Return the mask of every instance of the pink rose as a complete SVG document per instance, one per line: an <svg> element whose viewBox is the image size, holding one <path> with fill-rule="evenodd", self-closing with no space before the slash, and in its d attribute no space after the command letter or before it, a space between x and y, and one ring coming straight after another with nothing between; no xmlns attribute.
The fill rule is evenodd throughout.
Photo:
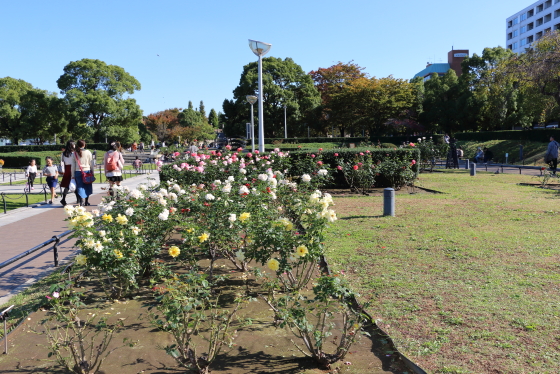
<svg viewBox="0 0 560 374"><path fill-rule="evenodd" d="M358 165L354 165L353 168L353 170L358 170L359 168L359 166Z"/></svg>

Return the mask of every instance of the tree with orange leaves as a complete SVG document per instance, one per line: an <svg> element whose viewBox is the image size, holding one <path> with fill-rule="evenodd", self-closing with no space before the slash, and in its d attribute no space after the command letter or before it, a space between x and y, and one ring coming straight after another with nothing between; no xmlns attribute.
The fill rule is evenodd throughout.
<svg viewBox="0 0 560 374"><path fill-rule="evenodd" d="M341 62L327 68L320 68L309 73L313 80L316 88L320 92L322 104L317 110L317 120L316 127L322 127L324 132L329 132L334 127L339 128L342 137L343 136L347 125L333 120L338 116L333 111L331 104L332 97L346 88L355 80L369 77L363 70L365 69L351 61L345 64Z"/></svg>

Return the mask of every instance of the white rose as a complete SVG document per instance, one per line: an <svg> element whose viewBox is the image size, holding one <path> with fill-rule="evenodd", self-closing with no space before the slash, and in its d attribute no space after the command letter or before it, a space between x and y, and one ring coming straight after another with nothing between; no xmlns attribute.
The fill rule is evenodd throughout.
<svg viewBox="0 0 560 374"><path fill-rule="evenodd" d="M310 175L306 174L305 174L301 176L301 180L306 183L308 183L312 180L311 179Z"/></svg>

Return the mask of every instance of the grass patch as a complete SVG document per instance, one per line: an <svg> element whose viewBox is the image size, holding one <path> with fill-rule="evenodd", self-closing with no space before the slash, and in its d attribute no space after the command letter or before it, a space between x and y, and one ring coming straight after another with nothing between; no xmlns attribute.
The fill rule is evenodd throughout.
<svg viewBox="0 0 560 374"><path fill-rule="evenodd" d="M548 143L529 141L495 140L485 142L459 141L458 144L464 151L465 158L473 159L478 146L482 148L486 147L492 150L494 157L494 162L499 163L505 163L505 154L508 153L508 163L521 164L519 156L519 143L523 144L523 163L526 165L545 165L544 160L544 155L546 151Z"/></svg>
<svg viewBox="0 0 560 374"><path fill-rule="evenodd" d="M3 198L6 202L6 211L26 207L28 202L29 206L42 202L45 202L45 197L43 193L34 193L32 194L28 194L28 200L26 201L25 195L21 194L5 194ZM0 199L0 213L4 213L4 201ZM47 199L51 198L50 197L50 193L47 194Z"/></svg>
<svg viewBox="0 0 560 374"><path fill-rule="evenodd" d="M334 198L339 219L330 229L327 255L335 268L344 271L365 299L373 302L370 313L380 320L380 324L393 338L400 349L430 373L492 372L515 373L553 373L560 365L558 333L560 326L559 263L560 249L557 244L560 238L557 226L560 211L557 207L560 196L555 191L516 185L521 182L531 182L531 177L522 175L479 173L474 178L465 172L421 174L422 186L445 194L397 195L396 217L382 217L383 202L381 197Z"/></svg>
<svg viewBox="0 0 560 374"><path fill-rule="evenodd" d="M9 300L9 302L0 306L0 311L14 304L14 308L11 312L7 321L8 333L9 333L24 319L37 310L46 303L45 295L48 295L51 285L56 284L61 284L68 279L68 274L60 274L64 268L60 267L57 271L52 273L48 276L38 281L23 291L17 294ZM4 331L3 327L0 331L0 339L3 339Z"/></svg>

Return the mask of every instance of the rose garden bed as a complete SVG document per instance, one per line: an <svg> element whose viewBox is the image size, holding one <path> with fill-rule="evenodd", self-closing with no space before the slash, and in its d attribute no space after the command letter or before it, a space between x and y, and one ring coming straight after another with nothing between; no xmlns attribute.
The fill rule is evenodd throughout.
<svg viewBox="0 0 560 374"><path fill-rule="evenodd" d="M368 303L360 305L344 276L329 273L325 265L325 230L336 221L332 196L318 189L333 180L330 169L321 161L321 154L300 158L292 165L285 154L274 152L268 155L232 154L191 155L165 172L160 185L153 183L131 191L123 188L115 197L105 199L95 211L88 212L82 207L64 207L81 252L76 258L74 273L87 269L85 277L52 286L40 311L33 314L11 336L12 351L0 364L24 372L54 372L62 370L82 374L192 371L197 372L328 372L371 373L393 370L399 373L397 355L366 314ZM354 190L367 191L381 173L394 183L414 176L414 161L406 160L409 151L402 150L382 161L368 151L354 155L354 161L338 159L338 169Z"/></svg>

